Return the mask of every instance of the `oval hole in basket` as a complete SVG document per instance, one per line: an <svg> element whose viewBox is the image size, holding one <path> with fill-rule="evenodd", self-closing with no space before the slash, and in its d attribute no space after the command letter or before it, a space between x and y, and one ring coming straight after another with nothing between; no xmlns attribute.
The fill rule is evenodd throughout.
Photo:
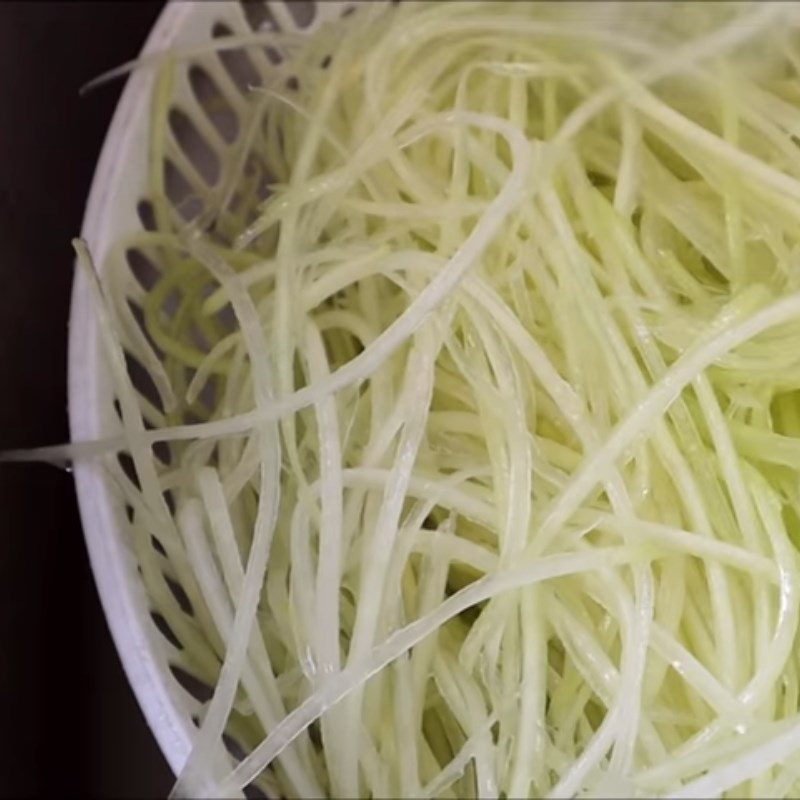
<svg viewBox="0 0 800 800"><path fill-rule="evenodd" d="M175 580L168 575L164 574L165 583L183 612L190 616L194 616L194 611L193 606L184 588Z"/></svg>
<svg viewBox="0 0 800 800"><path fill-rule="evenodd" d="M231 143L237 138L239 131L239 121L237 115L207 71L200 66L194 65L189 69L188 78L193 94L198 103L224 141Z"/></svg>
<svg viewBox="0 0 800 800"><path fill-rule="evenodd" d="M310 724L307 730L309 739L313 746L319 749L322 749L322 738L320 725L318 719L316 721Z"/></svg>
<svg viewBox="0 0 800 800"><path fill-rule="evenodd" d="M128 374L136 390L145 398L157 409L163 414L164 410L159 393L153 380L149 373L139 360L126 351L125 354L125 361Z"/></svg>
<svg viewBox="0 0 800 800"><path fill-rule="evenodd" d="M317 4L316 0L290 0L292 1L284 3L298 28L304 29L310 26L313 22L316 16L317 10Z"/></svg>
<svg viewBox="0 0 800 800"><path fill-rule="evenodd" d="M152 444L152 449L154 454L163 465L168 466L172 464L172 452L169 443L165 441L159 441Z"/></svg>
<svg viewBox="0 0 800 800"><path fill-rule="evenodd" d="M197 400L211 412L215 408L218 399L217 394L216 384L212 376L209 379L205 381L197 396Z"/></svg>
<svg viewBox="0 0 800 800"><path fill-rule="evenodd" d="M161 613L157 611L151 611L150 614L152 620L161 635L177 649L182 650L183 646Z"/></svg>
<svg viewBox="0 0 800 800"><path fill-rule="evenodd" d="M253 31L276 30L281 30L274 17L265 0L241 0L241 5L243 13L249 25Z"/></svg>
<svg viewBox="0 0 800 800"><path fill-rule="evenodd" d="M173 491L168 489L163 491L162 495L164 500L171 515L174 516L176 511L176 506Z"/></svg>
<svg viewBox="0 0 800 800"><path fill-rule="evenodd" d="M218 57L232 81L243 94L247 95L251 87L261 86L261 78L251 60L241 48L233 48L218 51ZM212 36L217 39L230 36L234 33L228 26L221 22L216 22L212 29Z"/></svg>
<svg viewBox="0 0 800 800"><path fill-rule="evenodd" d="M241 762L247 756L247 752L243 746L234 738L229 734L223 731L222 739L226 749L237 762Z"/></svg>
<svg viewBox="0 0 800 800"><path fill-rule="evenodd" d="M153 205L148 199L144 198L137 203L137 214L143 227L147 231L154 231L157 227L155 212Z"/></svg>
<svg viewBox="0 0 800 800"><path fill-rule="evenodd" d="M219 180L221 169L220 159L215 151L198 130L191 118L182 110L177 107L171 107L168 114L168 124L179 147L190 162L209 186L214 186Z"/></svg>
<svg viewBox="0 0 800 800"><path fill-rule="evenodd" d="M169 668L176 680L187 693L201 703L205 703L209 701L213 695L213 689L203 681L191 674L182 667L174 664L170 664Z"/></svg>
<svg viewBox="0 0 800 800"><path fill-rule="evenodd" d="M166 551L159 539L155 536L151 534L151 544L154 550L162 556L166 556Z"/></svg>
<svg viewBox="0 0 800 800"><path fill-rule="evenodd" d="M203 209L202 200L194 194L190 185L185 177L170 159L166 158L164 162L164 183L166 195L172 206L187 223L199 216Z"/></svg>
<svg viewBox="0 0 800 800"><path fill-rule="evenodd" d="M237 328L238 324L238 320L231 304L228 303L224 306L223 306L217 314L217 318L224 330L228 333L234 332Z"/></svg>
<svg viewBox="0 0 800 800"><path fill-rule="evenodd" d="M139 248L128 248L125 254L128 265L132 274L140 285L146 290L151 290L160 277L161 272L153 261Z"/></svg>
<svg viewBox="0 0 800 800"><path fill-rule="evenodd" d="M165 297L161 305L161 310L165 316L171 319L175 316L180 306L182 296L179 289L172 289Z"/></svg>
<svg viewBox="0 0 800 800"><path fill-rule="evenodd" d="M137 490L141 490L141 486L139 481L138 476L132 457L127 452L120 452L117 456L117 461L123 473L131 482Z"/></svg>

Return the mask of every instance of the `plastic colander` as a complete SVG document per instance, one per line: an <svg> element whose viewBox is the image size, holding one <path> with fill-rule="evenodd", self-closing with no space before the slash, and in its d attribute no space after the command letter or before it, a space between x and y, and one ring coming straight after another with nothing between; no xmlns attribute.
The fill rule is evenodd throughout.
<svg viewBox="0 0 800 800"><path fill-rule="evenodd" d="M200 707L210 689L184 669L180 637L163 626L152 606L139 570L126 509L100 461L77 462L74 471L78 502L93 572L109 626L128 679L149 724L172 770L178 773L188 755ZM213 164L233 142L251 99L248 84L266 80L277 54L260 47L247 49L247 56L232 50L180 60L176 65L170 117L172 133L166 156L165 173L167 196L177 209L193 182L212 180ZM113 242L145 228L148 210L147 177L150 113L156 71L145 66L131 74L113 117L93 179L82 230L101 273L109 267ZM307 34L325 20L343 14L351 2L207 2L169 2L162 11L143 49L143 55L270 27ZM96 319L85 280L78 274L73 287L69 343L69 416L72 441L100 439L119 427L112 384L104 362ZM181 588L170 581L169 588L180 596ZM121 53L120 62L131 55Z"/></svg>

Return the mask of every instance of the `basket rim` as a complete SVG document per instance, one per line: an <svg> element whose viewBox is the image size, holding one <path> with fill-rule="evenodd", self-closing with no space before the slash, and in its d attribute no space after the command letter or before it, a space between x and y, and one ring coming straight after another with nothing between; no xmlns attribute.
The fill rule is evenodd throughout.
<svg viewBox="0 0 800 800"><path fill-rule="evenodd" d="M190 713L175 692L174 680L153 645L149 609L120 521L120 510L100 464L87 461L75 463L73 473L80 516L94 579L110 632L127 678L147 722L173 773L179 773L191 749L193 728ZM76 271L71 297L68 344L68 412L71 441L101 437L107 428L107 416L100 398L108 388L106 372L101 367L102 351L88 286L80 271ZM129 76L109 125L91 183L81 233L95 254L106 254L114 231L112 194L126 168L124 156L132 146L138 127L129 122L148 100L153 80L152 70L138 70ZM153 53L169 45L193 11L194 2L166 2L141 49L141 55Z"/></svg>

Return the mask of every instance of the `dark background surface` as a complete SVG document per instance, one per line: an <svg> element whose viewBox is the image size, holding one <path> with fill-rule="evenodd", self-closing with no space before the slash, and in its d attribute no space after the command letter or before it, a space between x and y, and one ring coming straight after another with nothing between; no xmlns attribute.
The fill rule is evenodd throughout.
<svg viewBox="0 0 800 800"><path fill-rule="evenodd" d="M67 440L66 397L67 320L72 272L71 237L79 233L84 205L98 154L122 86L120 80L79 98L78 89L85 81L137 54L162 4L140 0L136 2L0 2L0 381L0 449L58 443ZM129 688L102 615L82 537L71 476L50 466L1 464L0 475L0 796L165 797L171 786L171 775Z"/></svg>

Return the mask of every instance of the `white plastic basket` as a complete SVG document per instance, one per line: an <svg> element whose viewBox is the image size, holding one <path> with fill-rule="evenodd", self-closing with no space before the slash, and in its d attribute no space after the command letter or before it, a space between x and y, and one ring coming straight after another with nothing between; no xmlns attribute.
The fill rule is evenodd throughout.
<svg viewBox="0 0 800 800"><path fill-rule="evenodd" d="M154 620L130 542L125 506L113 490L107 474L98 462L80 462L74 470L78 502L93 571L108 623L128 678L148 722L172 770L178 773L188 755L200 700L185 675L173 670L180 649ZM99 269L105 269L114 240L143 228L141 202L145 201L151 94L154 84L154 71L145 67L130 76L112 120L95 173L86 210L82 234L88 242ZM326 19L342 14L350 3L309 0L298 2L201 2L173 2L166 5L143 48L143 55L182 45L197 44L227 33L246 33L265 25L307 33ZM79 275L73 286L69 346L69 413L72 441L102 438L115 426L114 396L101 351L97 325L86 282ZM189 69L200 67L212 78L240 123L247 104L247 88L217 54L179 62L176 72L174 103L201 133L210 130L201 94L189 79ZM265 50L252 49L247 55L262 79L272 65ZM203 172L202 155L179 137L175 143L189 161ZM216 152L221 143L206 139L205 144Z"/></svg>

